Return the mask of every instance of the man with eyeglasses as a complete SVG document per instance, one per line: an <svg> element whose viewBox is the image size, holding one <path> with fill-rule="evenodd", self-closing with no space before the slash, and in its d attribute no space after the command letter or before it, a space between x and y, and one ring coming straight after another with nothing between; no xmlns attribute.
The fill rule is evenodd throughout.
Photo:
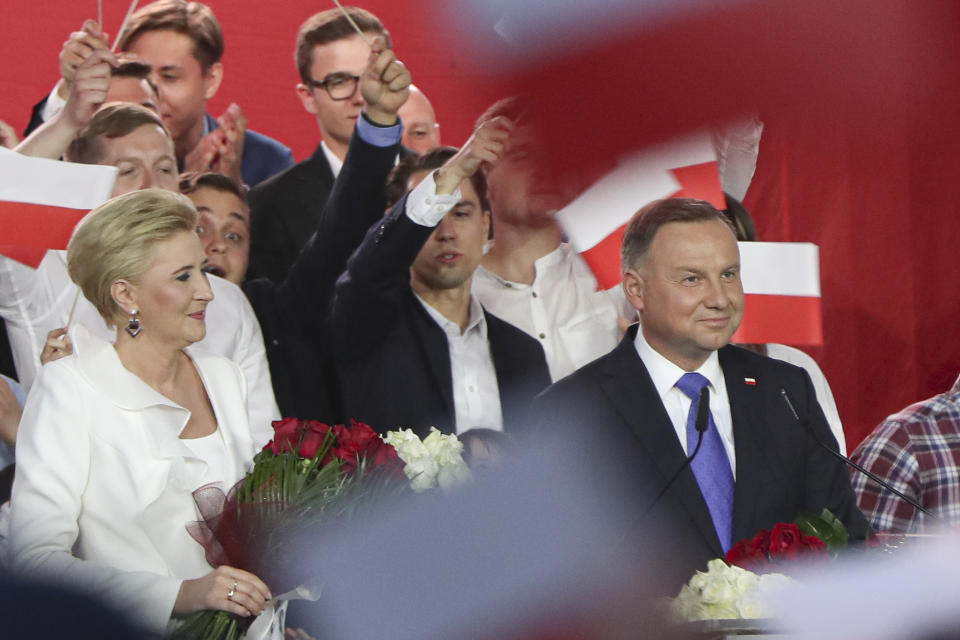
<svg viewBox="0 0 960 640"><path fill-rule="evenodd" d="M315 230L335 180L341 169L355 125L365 104L358 81L370 54L368 42L378 35L384 36L388 47L392 47L388 33L376 16L361 8L347 7L346 12L366 36L361 37L341 10L335 8L314 15L305 21L299 30L295 57L301 81L295 89L306 111L316 117L322 140L312 156L257 186L249 194L251 213L251 249L247 279L266 277L278 284L282 282L306 241Z"/></svg>

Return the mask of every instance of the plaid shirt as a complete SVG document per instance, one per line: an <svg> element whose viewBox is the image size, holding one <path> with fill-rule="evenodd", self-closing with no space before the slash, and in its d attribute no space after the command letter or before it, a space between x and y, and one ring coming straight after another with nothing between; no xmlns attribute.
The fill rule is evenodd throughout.
<svg viewBox="0 0 960 640"><path fill-rule="evenodd" d="M851 467L852 485L856 493L859 506L875 531L891 531L901 533L916 533L924 530L925 525L960 524L960 389L956 384L951 391L912 405L882 422L854 451L851 458L921 504L943 521L934 521Z"/></svg>

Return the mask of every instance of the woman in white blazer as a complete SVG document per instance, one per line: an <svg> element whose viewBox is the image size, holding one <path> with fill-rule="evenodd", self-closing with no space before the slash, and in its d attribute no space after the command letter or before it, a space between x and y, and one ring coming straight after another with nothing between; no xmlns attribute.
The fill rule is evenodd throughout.
<svg viewBox="0 0 960 640"><path fill-rule="evenodd" d="M12 497L11 550L13 566L34 576L38 574L95 594L130 613L154 631L163 632L171 620L200 609L217 608L245 616L260 614L271 597L268 587L253 574L231 567L212 568L205 560L203 549L184 528L199 517L191 492L204 485L219 481L226 491L245 471L262 442L253 442L247 417L246 384L236 363L188 348L205 336L205 309L213 295L202 268L206 258L196 231L196 214L190 202L178 194L150 189L117 197L92 212L78 227L67 251L70 275L108 323L119 328L115 344L106 343L79 325L72 329L75 353L44 367L28 399L18 433L16 477Z"/></svg>

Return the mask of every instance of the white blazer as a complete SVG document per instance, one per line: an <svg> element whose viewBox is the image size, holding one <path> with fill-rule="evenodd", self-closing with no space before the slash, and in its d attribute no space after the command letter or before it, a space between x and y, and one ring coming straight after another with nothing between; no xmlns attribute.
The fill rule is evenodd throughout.
<svg viewBox="0 0 960 640"><path fill-rule="evenodd" d="M160 634L166 629L182 580L197 578L211 571L202 548L187 532L185 524L200 519L191 492L198 487L208 464L194 455L178 437L190 417L189 411L164 397L122 366L113 346L78 326L74 334L75 354L44 366L29 396L20 425L17 447L17 469L12 498L11 535L11 563L17 569L33 575L39 574L103 597ZM210 400L237 477L226 478L226 490L247 470L257 449L248 425L245 381L238 366L226 358L191 353Z"/></svg>

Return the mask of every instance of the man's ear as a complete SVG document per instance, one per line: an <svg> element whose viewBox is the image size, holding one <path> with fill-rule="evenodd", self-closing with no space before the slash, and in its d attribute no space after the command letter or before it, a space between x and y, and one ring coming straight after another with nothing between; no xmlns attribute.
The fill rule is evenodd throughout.
<svg viewBox="0 0 960 640"><path fill-rule="evenodd" d="M628 268L623 273L622 284L627 300L637 311L642 312L644 307L644 280L643 276L639 270L635 268Z"/></svg>
<svg viewBox="0 0 960 640"><path fill-rule="evenodd" d="M306 112L316 115L318 110L316 100L310 87L302 83L298 83L296 86L296 92Z"/></svg>
<svg viewBox="0 0 960 640"><path fill-rule="evenodd" d="M487 210L482 211L484 229L483 236L485 239L489 239L491 236L490 232L491 230L491 211Z"/></svg>
<svg viewBox="0 0 960 640"><path fill-rule="evenodd" d="M125 313L130 314L134 309L138 309L136 292L135 288L129 281L121 279L112 283L110 288L111 296L115 302Z"/></svg>
<svg viewBox="0 0 960 640"><path fill-rule="evenodd" d="M223 68L222 63L216 62L210 66L204 76L204 98L209 101L216 95L223 78Z"/></svg>

